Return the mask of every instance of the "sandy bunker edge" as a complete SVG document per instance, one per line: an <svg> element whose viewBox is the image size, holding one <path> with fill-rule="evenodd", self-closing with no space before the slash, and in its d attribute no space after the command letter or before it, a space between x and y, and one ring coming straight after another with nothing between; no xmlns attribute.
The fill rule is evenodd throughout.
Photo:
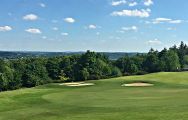
<svg viewBox="0 0 188 120"><path fill-rule="evenodd" d="M58 85L67 86L73 87L86 86L91 86L96 85L94 83L90 83L80 82L72 82L68 83L63 83Z"/></svg>
<svg viewBox="0 0 188 120"><path fill-rule="evenodd" d="M127 83L120 86L127 87L149 87L154 86L154 84L141 82L135 82L131 83Z"/></svg>

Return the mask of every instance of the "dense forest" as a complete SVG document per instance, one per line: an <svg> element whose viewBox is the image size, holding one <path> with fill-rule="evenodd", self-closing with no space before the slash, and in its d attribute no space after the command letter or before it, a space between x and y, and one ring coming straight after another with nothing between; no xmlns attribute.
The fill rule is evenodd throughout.
<svg viewBox="0 0 188 120"><path fill-rule="evenodd" d="M116 60L110 60L108 57L101 53L97 53L89 51L83 54L75 55L70 55L54 57L38 57L32 58L34 57L11 59L0 59L0 91L12 90L24 87L32 87L44 84L55 82L77 81L92 80L96 80L105 78L116 77L124 75L139 75L156 72L165 71L169 72L174 71L179 71L186 70L188 63L188 49L187 45L181 42L180 46L174 46L168 49L164 49L160 52L152 49L146 54L139 54L132 56L125 56Z"/></svg>

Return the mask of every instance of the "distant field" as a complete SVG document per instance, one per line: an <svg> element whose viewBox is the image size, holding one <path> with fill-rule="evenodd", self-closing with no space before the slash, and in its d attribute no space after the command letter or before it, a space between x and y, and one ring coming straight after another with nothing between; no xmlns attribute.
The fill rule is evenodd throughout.
<svg viewBox="0 0 188 120"><path fill-rule="evenodd" d="M188 120L188 72L182 72L180 73L158 73L145 75L141 76L136 76L124 77L95 81L87 81L95 84L94 86L76 87L71 87L61 86L58 84L50 84L34 88L28 89L23 89L19 90L0 93L0 120ZM148 82L154 84L154 86L148 87L121 87L122 84L131 82L134 81L141 81Z"/></svg>

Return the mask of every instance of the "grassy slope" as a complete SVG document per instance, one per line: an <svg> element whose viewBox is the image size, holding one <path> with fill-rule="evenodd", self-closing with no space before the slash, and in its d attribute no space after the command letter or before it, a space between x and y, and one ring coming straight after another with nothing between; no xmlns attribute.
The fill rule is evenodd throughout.
<svg viewBox="0 0 188 120"><path fill-rule="evenodd" d="M158 73L141 76L135 76L115 78L106 80L94 81L89 81L97 84L95 86L85 87L64 87L57 84L51 84L35 88L18 90L9 92L0 93L0 120L187 120L188 116L188 72L184 72L180 73ZM121 84L134 80L142 80L156 83L154 87L133 88L121 87Z"/></svg>

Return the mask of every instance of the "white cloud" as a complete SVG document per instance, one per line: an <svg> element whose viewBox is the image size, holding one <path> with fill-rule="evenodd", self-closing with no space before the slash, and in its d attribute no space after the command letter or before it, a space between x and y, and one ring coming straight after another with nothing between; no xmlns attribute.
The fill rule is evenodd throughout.
<svg viewBox="0 0 188 120"><path fill-rule="evenodd" d="M12 27L8 26L0 26L0 32L2 32L11 31L12 29Z"/></svg>
<svg viewBox="0 0 188 120"><path fill-rule="evenodd" d="M126 4L128 2L125 0L121 0L117 1L112 1L111 4L112 6L116 6Z"/></svg>
<svg viewBox="0 0 188 120"><path fill-rule="evenodd" d="M30 21L34 21L38 19L38 16L34 14L29 14L22 17L24 18L22 19Z"/></svg>
<svg viewBox="0 0 188 120"><path fill-rule="evenodd" d="M143 10L145 9L139 10L135 9L137 10L129 10L115 11L112 13L110 14L113 16L125 16L138 17L144 18L145 17L149 17L150 16L150 12L149 9Z"/></svg>
<svg viewBox="0 0 188 120"><path fill-rule="evenodd" d="M149 40L147 43L147 44L152 45L161 45L162 43L160 40L156 39L152 40Z"/></svg>
<svg viewBox="0 0 188 120"><path fill-rule="evenodd" d="M61 35L66 36L70 35L67 33L61 33Z"/></svg>
<svg viewBox="0 0 188 120"><path fill-rule="evenodd" d="M90 29L96 29L98 27L96 25L92 25L92 24L87 27Z"/></svg>
<svg viewBox="0 0 188 120"><path fill-rule="evenodd" d="M154 19L152 23L155 24L163 23L167 23L178 24L183 22L183 20L175 20L168 18L157 18L155 19Z"/></svg>
<svg viewBox="0 0 188 120"><path fill-rule="evenodd" d="M43 3L39 3L40 6L44 8L47 6Z"/></svg>
<svg viewBox="0 0 188 120"><path fill-rule="evenodd" d="M35 34L39 34L43 33L39 30L41 29L34 28L31 28L24 30L29 33Z"/></svg>
<svg viewBox="0 0 188 120"><path fill-rule="evenodd" d="M173 20L168 23L178 24L183 22L182 21L182 20Z"/></svg>
<svg viewBox="0 0 188 120"><path fill-rule="evenodd" d="M55 31L58 31L60 29L56 27L51 28Z"/></svg>
<svg viewBox="0 0 188 120"><path fill-rule="evenodd" d="M70 23L74 23L75 21L75 19L71 18L65 18L64 21Z"/></svg>
<svg viewBox="0 0 188 120"><path fill-rule="evenodd" d="M147 8L146 11L151 12L151 9Z"/></svg>
<svg viewBox="0 0 188 120"><path fill-rule="evenodd" d="M94 29L103 28L101 26L93 25L95 24L90 24L90 25L83 27L86 29Z"/></svg>
<svg viewBox="0 0 188 120"><path fill-rule="evenodd" d="M137 31L139 29L135 26L130 26L132 27L122 27L122 30L127 31Z"/></svg>
<svg viewBox="0 0 188 120"><path fill-rule="evenodd" d="M128 4L130 5L128 6L132 7L137 5L139 3L135 2L133 2Z"/></svg>
<svg viewBox="0 0 188 120"><path fill-rule="evenodd" d="M173 19L165 18L157 18L153 20L154 25L155 24L167 22L171 21Z"/></svg>
<svg viewBox="0 0 188 120"><path fill-rule="evenodd" d="M152 0L145 0L144 5L147 6L152 6L150 5L154 4Z"/></svg>

